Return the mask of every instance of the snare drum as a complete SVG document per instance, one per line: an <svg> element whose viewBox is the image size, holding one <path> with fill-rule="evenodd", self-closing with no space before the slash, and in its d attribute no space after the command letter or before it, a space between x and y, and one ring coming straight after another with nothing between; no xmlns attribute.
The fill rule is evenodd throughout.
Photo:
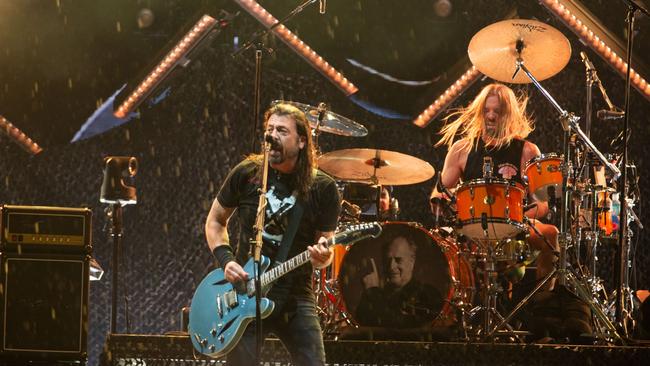
<svg viewBox="0 0 650 366"><path fill-rule="evenodd" d="M470 238L478 240L488 240L492 241L510 238L526 230L523 220L524 216L523 207L525 192L523 185L514 181L494 178L489 179L477 179L466 182L460 185L457 190L457 214L460 226L459 232Z"/></svg>
<svg viewBox="0 0 650 366"><path fill-rule="evenodd" d="M472 304L474 289L474 279L471 265L459 252L456 243L449 238L444 238L435 231L428 231L415 223L390 222L384 223L381 236L360 241L351 246L344 259L339 278L339 285L346 308L356 324L363 326L380 326L390 328L415 328L425 325L431 325L434 319L439 321L455 319L451 304ZM376 271L379 279L379 287L373 288L381 296L373 296L379 303L366 303L373 297L368 295L373 289L366 289L363 278ZM414 261L409 264L409 260L400 247L399 241L408 242L414 256ZM411 278L400 290L395 290L395 284L406 278ZM401 302L395 301L400 295L395 292L401 290L405 300ZM390 251L391 247L397 250L391 255L395 258L388 261ZM377 311L357 311L364 306Z"/></svg>
<svg viewBox="0 0 650 366"><path fill-rule="evenodd" d="M549 197L549 189L554 190L554 197L559 199L562 195L563 179L561 168L563 160L563 155L558 155L553 152L548 154L543 154L530 160L526 165L525 170L525 175L528 180L528 189L532 196L538 200L543 201L548 201Z"/></svg>

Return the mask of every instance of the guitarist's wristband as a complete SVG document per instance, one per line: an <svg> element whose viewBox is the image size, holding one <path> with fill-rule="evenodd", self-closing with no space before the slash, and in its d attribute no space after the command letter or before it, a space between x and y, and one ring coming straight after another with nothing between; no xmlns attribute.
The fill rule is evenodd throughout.
<svg viewBox="0 0 650 366"><path fill-rule="evenodd" d="M223 244L215 247L212 252L218 263L221 268L225 270L225 266L231 261L235 261L235 257L231 246L227 244Z"/></svg>

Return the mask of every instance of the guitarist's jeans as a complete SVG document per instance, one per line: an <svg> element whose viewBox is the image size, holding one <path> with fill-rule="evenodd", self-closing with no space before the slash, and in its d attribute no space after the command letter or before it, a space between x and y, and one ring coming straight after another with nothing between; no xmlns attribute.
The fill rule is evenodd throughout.
<svg viewBox="0 0 650 366"><path fill-rule="evenodd" d="M265 337L270 333L275 334L282 342L289 351L293 365L325 365L325 354L321 329L314 302L306 299L297 299L294 306L288 305L283 309L275 309L271 315L263 321L263 332ZM239 343L227 356L227 365L237 366L244 365L255 365L255 325L253 321L247 328Z"/></svg>

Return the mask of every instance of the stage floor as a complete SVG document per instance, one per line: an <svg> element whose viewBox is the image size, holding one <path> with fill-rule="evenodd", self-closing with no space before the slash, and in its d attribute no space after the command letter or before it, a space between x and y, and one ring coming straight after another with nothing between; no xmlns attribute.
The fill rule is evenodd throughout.
<svg viewBox="0 0 650 366"><path fill-rule="evenodd" d="M650 343L641 343L625 346L595 346L559 344L530 344L427 342L359 341L325 341L328 365L644 365L650 363ZM219 365L225 362L211 359L195 354L188 336L176 335L130 335L117 334L108 336L100 365L149 365ZM288 355L278 340L270 339L265 342L263 354L264 365L288 365Z"/></svg>

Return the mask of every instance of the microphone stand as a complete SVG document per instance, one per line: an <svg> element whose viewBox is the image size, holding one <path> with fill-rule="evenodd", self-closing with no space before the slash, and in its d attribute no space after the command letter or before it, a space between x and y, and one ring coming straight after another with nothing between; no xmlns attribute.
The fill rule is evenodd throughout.
<svg viewBox="0 0 650 366"><path fill-rule="evenodd" d="M306 7L319 1L320 0L307 0L291 11L291 12L267 29L263 30L259 30L252 35L248 41L243 44L243 46L233 53L231 57L235 58L250 48L255 45L256 49L255 56L255 85L254 89L253 130L252 136L251 151L254 151L257 144L258 121L261 92L262 56L262 51L264 50L271 54L273 50L265 47L261 39L279 26L284 24L295 16L303 11Z"/></svg>
<svg viewBox="0 0 650 366"><path fill-rule="evenodd" d="M267 203L266 197L268 177L268 162L269 158L270 144L263 142L262 180L259 195L258 206L255 225L254 227L256 234L253 258L255 263L254 268L255 299L256 307L256 355L257 365L261 360L261 348L263 344L263 337L262 326L261 309L260 304L262 295L261 274L261 254L263 242L263 234L265 215Z"/></svg>
<svg viewBox="0 0 650 366"><path fill-rule="evenodd" d="M266 195L268 175L268 162L270 146L263 141L263 177L259 200L255 227L256 233L254 255L253 253L255 271L254 276L256 311L256 363L259 364L261 360L261 350L263 343L263 335L260 303L262 294L261 277L261 253L263 242L262 232L263 233L265 213L267 203L266 199ZM267 29L255 32L243 46L232 54L233 59L255 45L256 49L255 54L254 106L253 107L253 127L251 151L255 150L258 129L261 92L262 64L262 55L264 51L271 53L272 49L266 48L261 40L261 38L296 15L309 5L317 2L319 0L308 0L300 5L286 16Z"/></svg>
<svg viewBox="0 0 650 366"><path fill-rule="evenodd" d="M631 309L626 309L624 288L627 283L627 268L629 260L627 253L629 242L626 240L628 228L627 215L628 217L627 182L628 146L630 87L630 75L633 47L635 14L637 10L649 16L648 11L637 5L634 1L628 0L623 1L628 5L627 18L628 27L627 30L628 39L627 46L627 65L625 85L625 95L623 137L623 152L621 184L621 197L619 200L621 204L620 212L618 250L616 254L615 269L618 269L616 298L615 319L624 336L629 336L629 330L627 327L626 320L631 314Z"/></svg>

